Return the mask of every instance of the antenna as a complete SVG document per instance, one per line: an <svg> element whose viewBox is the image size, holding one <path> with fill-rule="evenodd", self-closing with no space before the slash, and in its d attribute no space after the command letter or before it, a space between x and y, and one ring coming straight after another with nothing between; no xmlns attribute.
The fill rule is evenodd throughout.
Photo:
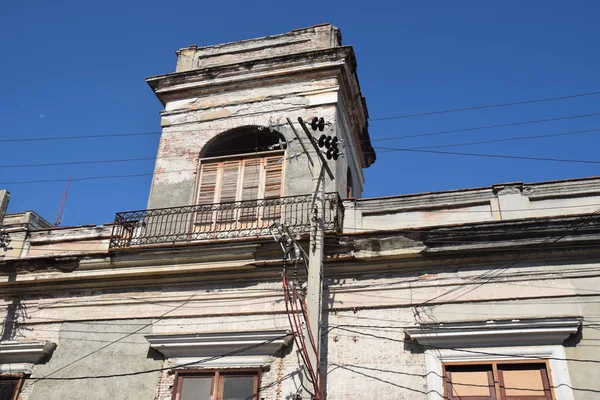
<svg viewBox="0 0 600 400"><path fill-rule="evenodd" d="M71 182L72 177L72 173L70 173L67 181L65 190L63 194L59 208L57 214L56 219L53 226L57 227L61 225L63 216L67 198L68 192Z"/></svg>

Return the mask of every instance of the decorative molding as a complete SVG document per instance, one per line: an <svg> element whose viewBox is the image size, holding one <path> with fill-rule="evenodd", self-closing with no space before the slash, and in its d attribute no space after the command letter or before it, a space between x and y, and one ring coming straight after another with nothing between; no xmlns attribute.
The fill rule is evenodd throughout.
<svg viewBox="0 0 600 400"><path fill-rule="evenodd" d="M37 364L50 355L56 347L55 343L44 341L4 341L0 343L0 364Z"/></svg>
<svg viewBox="0 0 600 400"><path fill-rule="evenodd" d="M568 317L562 318L505 320L478 322L426 324L414 328L410 328L405 331L408 336L420 344L443 348L498 346L517 343L522 346L531 345L552 345L561 344L572 334L576 333L582 321L582 317Z"/></svg>
<svg viewBox="0 0 600 400"><path fill-rule="evenodd" d="M263 331L208 333L174 334L157 334L145 336L151 347L161 353L167 358L204 357L212 357L229 354L233 356L272 356L283 347L288 345L291 341L291 334L286 330L267 330Z"/></svg>

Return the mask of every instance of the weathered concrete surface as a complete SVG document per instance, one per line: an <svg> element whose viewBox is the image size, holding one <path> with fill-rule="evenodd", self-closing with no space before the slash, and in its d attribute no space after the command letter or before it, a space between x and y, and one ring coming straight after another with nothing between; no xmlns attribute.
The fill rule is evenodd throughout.
<svg viewBox="0 0 600 400"><path fill-rule="evenodd" d="M103 375L115 375L158 368L162 365L162 360L154 360L148 353L149 345L143 335L151 332L151 320L131 320L127 321L105 321L94 323L66 323L62 325L58 345L51 359L47 364L37 367L31 378L53 377L55 378L92 377ZM154 398L158 382L158 371L139 375L94 379L68 380L40 380L35 383L30 398L32 400L79 400L83 399L94 400L146 400Z"/></svg>
<svg viewBox="0 0 600 400"><path fill-rule="evenodd" d="M296 53L321 50L341 45L341 35L339 29L329 24L324 24L302 29L297 29L291 32L259 38L209 46L200 47L193 45L187 48L180 49L177 53L178 58L176 71L180 72L229 64L257 60L268 57L274 57Z"/></svg>
<svg viewBox="0 0 600 400"><path fill-rule="evenodd" d="M457 190L453 191L425 193L348 201L344 202L345 212L344 228L346 232L354 232L364 230L385 230L480 222L488 222L539 217L548 217L594 213L600 208L600 177L584 178L524 184L519 182L499 184L488 187Z"/></svg>

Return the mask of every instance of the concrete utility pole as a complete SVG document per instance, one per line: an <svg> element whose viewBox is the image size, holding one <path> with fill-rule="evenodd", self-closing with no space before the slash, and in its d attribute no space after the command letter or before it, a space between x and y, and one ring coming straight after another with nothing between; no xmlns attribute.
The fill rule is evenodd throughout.
<svg viewBox="0 0 600 400"><path fill-rule="evenodd" d="M322 311L323 272L325 229L325 171L333 182L334 177L323 155L317 146L303 119L297 118L308 139L315 151L320 161L311 167L313 183L313 194L310 241L307 286L306 300L308 323L312 337L306 328L304 332L306 342L310 362L319 382L319 388L323 384L320 372L321 329ZM308 383L310 379L306 365L304 371L304 381L305 387L309 387ZM304 390L302 399L312 399L311 395ZM314 339L314 348L312 343L310 339ZM314 393L320 398L320 394Z"/></svg>

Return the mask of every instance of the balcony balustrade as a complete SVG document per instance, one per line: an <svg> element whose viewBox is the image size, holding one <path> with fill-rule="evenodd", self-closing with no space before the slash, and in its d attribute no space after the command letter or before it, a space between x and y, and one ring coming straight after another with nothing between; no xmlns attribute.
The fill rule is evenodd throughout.
<svg viewBox="0 0 600 400"><path fill-rule="evenodd" d="M314 199L312 194L305 195L188 206L120 212L116 214L110 244L111 249L125 248L144 245L236 238L270 236L272 225L276 222L283 224L293 233L302 234L310 231ZM325 197L326 206L323 220L326 232L340 232L343 224L343 205L337 193L328 193Z"/></svg>

